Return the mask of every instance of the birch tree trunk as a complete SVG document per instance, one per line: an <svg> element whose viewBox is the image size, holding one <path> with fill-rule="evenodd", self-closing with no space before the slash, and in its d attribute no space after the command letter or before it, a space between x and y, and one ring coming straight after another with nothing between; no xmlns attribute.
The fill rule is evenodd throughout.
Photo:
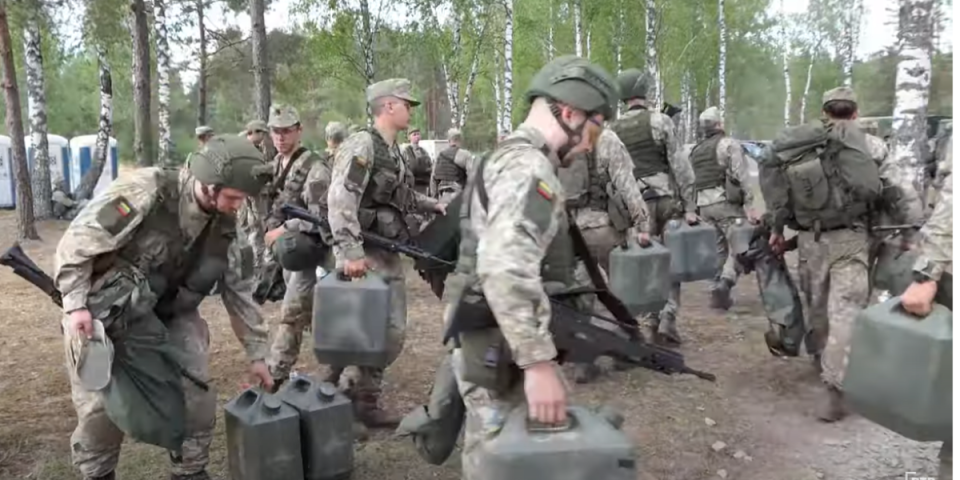
<svg viewBox="0 0 960 480"><path fill-rule="evenodd" d="M462 129L467 121L472 93L473 88L479 71L479 63L482 43L486 31L487 21L481 22L477 29L478 35L471 63L471 68L464 94L458 128ZM478 15L475 15L475 22L478 16L482 12L477 12Z"/></svg>
<svg viewBox="0 0 960 480"><path fill-rule="evenodd" d="M496 52L494 56L494 78L495 110L496 119L495 124L498 131L498 134L503 131L503 120L504 116L503 112L502 89L502 81L503 71L501 67L500 52Z"/></svg>
<svg viewBox="0 0 960 480"><path fill-rule="evenodd" d="M718 18L719 40L718 77L718 105L722 119L726 119L726 84L725 80L726 70L726 56L727 32L725 18L725 0L718 0Z"/></svg>
<svg viewBox="0 0 960 480"><path fill-rule="evenodd" d="M170 164L170 153L173 149L171 134L170 115L170 54L166 21L166 9L165 0L153 0L155 28L157 66L158 74L158 163L165 166Z"/></svg>
<svg viewBox="0 0 960 480"><path fill-rule="evenodd" d="M154 160L152 140L151 113L150 52L149 37L149 28L145 0L131 0L130 7L132 16L134 101L136 109L134 120L135 133L134 138L134 147L137 165L141 167L154 165Z"/></svg>
<svg viewBox="0 0 960 480"><path fill-rule="evenodd" d="M780 5L781 10L780 15L780 36L782 52L782 62L785 87L784 120L784 126L789 126L790 122L790 108L792 100L790 75L789 70L789 55L790 43L786 31L786 18L784 6L784 0L781 0Z"/></svg>
<svg viewBox="0 0 960 480"><path fill-rule="evenodd" d="M6 110L5 126L11 138L12 148L12 159L13 169L16 181L16 200L18 239L40 239L35 226L34 216L32 187L30 182L27 161L19 93L17 86L17 80L8 21L6 1L0 1L0 61L2 61L2 87L4 91Z"/></svg>
<svg viewBox="0 0 960 480"><path fill-rule="evenodd" d="M646 0L646 31L645 35L646 45L646 68L648 76L650 88L647 100L651 110L659 110L661 101L660 92L659 72L657 62L656 37L656 0Z"/></svg>
<svg viewBox="0 0 960 480"><path fill-rule="evenodd" d="M372 25L368 0L360 0L360 20L361 24L358 32L357 44L363 56L363 74L365 81L365 87L368 87L374 83L375 69L373 53L373 44L376 32ZM369 103L367 106L367 126L372 128L373 122L372 112Z"/></svg>
<svg viewBox="0 0 960 480"><path fill-rule="evenodd" d="M582 21L582 9L581 0L574 0L573 5L575 36L575 55L581 57L583 56L582 35L583 30Z"/></svg>
<svg viewBox="0 0 960 480"><path fill-rule="evenodd" d="M451 116L451 124L458 128L461 124L460 108L459 101L460 91L458 78L462 36L462 25L465 15L461 13L458 21L454 23L452 54L451 58L447 58L443 63L443 67L445 71L448 99L450 104Z"/></svg>
<svg viewBox="0 0 960 480"><path fill-rule="evenodd" d="M264 18L265 0L250 0L251 34L252 56L254 78L255 102L258 118L264 121L268 120L271 102L270 79L270 73L267 56L266 31Z"/></svg>
<svg viewBox="0 0 960 480"><path fill-rule="evenodd" d="M110 68L107 59L106 51L101 45L97 50L100 90L100 103L99 124L93 161L90 168L84 175L75 195L77 201L91 198L94 189L99 180L107 160L109 149L109 139L112 132L112 80Z"/></svg>
<svg viewBox="0 0 960 480"><path fill-rule="evenodd" d="M501 131L512 131L512 104L513 68L513 0L504 0L505 12L504 59L504 83L503 100L504 106L503 115L501 121Z"/></svg>
<svg viewBox="0 0 960 480"><path fill-rule="evenodd" d="M807 100L810 91L812 78L812 73L814 62L814 54L811 53L808 65L805 84L801 100L799 121L800 125L805 123L805 112L807 105Z"/></svg>
<svg viewBox="0 0 960 480"><path fill-rule="evenodd" d="M864 5L862 0L854 0L854 5L850 6L844 13L842 37L841 41L843 85L852 87L853 68L855 61L855 53L858 41Z"/></svg>
<svg viewBox="0 0 960 480"><path fill-rule="evenodd" d="M922 192L923 177L920 173L922 162L929 155L926 139L926 115L931 77L931 59L929 55L932 37L930 17L933 6L933 0L899 0L899 32L898 36L899 58L896 77L896 90L893 127L895 131L894 158L907 169L909 179Z"/></svg>
<svg viewBox="0 0 960 480"><path fill-rule="evenodd" d="M588 29L586 37L586 59L590 59L592 54L591 51L591 31Z"/></svg>
<svg viewBox="0 0 960 480"><path fill-rule="evenodd" d="M38 220L52 217L52 183L60 189L63 180L62 167L50 156L47 132L47 121L39 17L42 6L38 1L29 5L24 34L25 63L31 142L33 149L32 188L34 215Z"/></svg>
<svg viewBox="0 0 960 480"><path fill-rule="evenodd" d="M196 0L196 10L198 22L199 36L199 61L197 112L197 126L206 125L207 109L207 44L205 22L204 4L205 0Z"/></svg>
<svg viewBox="0 0 960 480"><path fill-rule="evenodd" d="M553 0L549 0L549 16L547 21L548 25L547 53L547 61L553 60L555 52L554 49L554 19Z"/></svg>
<svg viewBox="0 0 960 480"><path fill-rule="evenodd" d="M617 27L615 51L616 63L616 72L618 76L622 73L622 50L624 23L624 16L622 0L618 0L617 11L618 16L617 21Z"/></svg>

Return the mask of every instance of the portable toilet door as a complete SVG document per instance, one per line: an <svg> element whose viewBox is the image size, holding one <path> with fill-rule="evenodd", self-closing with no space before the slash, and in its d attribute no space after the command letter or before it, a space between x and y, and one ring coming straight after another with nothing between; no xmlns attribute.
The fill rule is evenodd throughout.
<svg viewBox="0 0 960 480"><path fill-rule="evenodd" d="M69 188L70 182L70 154L69 141L64 137L57 135L47 134L50 169L51 184L53 191L65 187ZM25 136L25 142L28 165L31 175L33 174L33 162L35 155L35 150L31 136Z"/></svg>
<svg viewBox="0 0 960 480"><path fill-rule="evenodd" d="M11 141L10 137L6 136L0 135L0 208L15 208L15 179L13 171L12 158Z"/></svg>
<svg viewBox="0 0 960 480"><path fill-rule="evenodd" d="M95 152L97 135L85 135L76 137L70 140L71 156L71 179L70 190L74 194L79 187L83 177L92 165ZM118 158L117 141L112 136L109 140L108 157L100 177L94 188L93 197L105 189L118 176Z"/></svg>

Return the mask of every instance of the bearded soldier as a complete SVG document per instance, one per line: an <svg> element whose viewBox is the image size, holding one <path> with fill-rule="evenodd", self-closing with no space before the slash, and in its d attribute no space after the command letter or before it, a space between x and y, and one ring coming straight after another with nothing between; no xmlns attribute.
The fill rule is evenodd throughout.
<svg viewBox="0 0 960 480"><path fill-rule="evenodd" d="M369 270L376 271L388 284L391 294L388 340L388 365L392 364L402 350L406 325L406 293L403 263L396 253L364 245L360 231L367 230L396 241L406 241L411 235L405 221L406 214L416 211L445 213L436 200L415 192L407 182L406 166L396 143L397 134L408 127L412 108L420 104L411 94L410 80L397 78L382 81L367 87L366 97L374 117L374 128L360 131L350 136L336 153L328 199L329 219L337 268L349 277L361 277ZM358 418L369 427L396 427L400 419L388 416L379 406L383 368L360 367L355 387L351 392Z"/></svg>
<svg viewBox="0 0 960 480"><path fill-rule="evenodd" d="M648 80L639 69L628 69L618 77L621 99L628 106L628 110L612 124L611 128L625 145L633 162L634 172L650 214L650 233L662 238L667 222L683 214L689 224L697 223L694 174L689 162L683 155L678 155L679 141L675 134L673 121L666 115L649 109L646 98ZM680 283L673 283L667 306L658 314L650 317L654 338L661 338L679 344L681 339L676 327L676 319L680 303Z"/></svg>
<svg viewBox="0 0 960 480"><path fill-rule="evenodd" d="M257 170L264 168L260 153L243 139L232 137L212 137L201 151L195 154L189 168L177 171L151 167L139 169L113 182L107 191L92 200L66 230L57 248L55 280L63 299L65 340L69 346L76 337L92 338L94 325L102 320L108 337L123 335L124 323L137 321L137 315L155 315L165 324L169 340L182 350L184 368L196 378L208 381L209 328L196 308L217 282L222 283L221 295L235 333L243 345L253 373L267 389L273 384L263 360L266 353L266 334L260 312L252 300L252 266L242 241L237 242L233 215L247 196L258 193L264 180ZM73 462L86 479L113 479L124 435L106 414L103 394L87 389L77 371L80 366L68 357L72 397L79 422L71 438ZM216 393L185 381L187 435L180 455L172 456L172 479L208 480L205 470L216 417Z"/></svg>
<svg viewBox="0 0 960 480"><path fill-rule="evenodd" d="M447 133L447 139L450 146L439 153L433 171L433 179L431 183L434 189L435 196L442 202L447 203L462 190L467 180L468 172L470 171L473 156L470 152L462 148L462 134L459 129L451 128Z"/></svg>
<svg viewBox="0 0 960 480"><path fill-rule="evenodd" d="M427 196L430 191L433 163L429 155L423 147L419 145L421 138L421 133L419 128L410 129L408 136L410 143L402 148L403 155L409 171L411 172L414 178L414 187L416 191Z"/></svg>
<svg viewBox="0 0 960 480"><path fill-rule="evenodd" d="M714 226L718 233L717 253L720 265L712 290L711 306L725 311L731 307L730 291L737 281L736 258L728 242L730 226L745 216L753 223L760 221L757 213L751 206L753 202L753 192L749 186L749 172L740 142L725 134L720 110L715 107L710 107L700 114L699 123L704 138L690 152L690 162L695 172L697 204L700 217Z"/></svg>
<svg viewBox="0 0 960 480"><path fill-rule="evenodd" d="M535 75L525 96L531 104L527 119L502 142L494 154L479 165L464 197L461 253L455 274L448 279L445 294L450 301L446 313L452 335L457 333L462 348L454 351L453 366L467 411L462 464L465 480L494 480L484 469L478 454L502 426L509 412L526 402L529 418L549 425L566 421L566 387L555 359L558 353L548 328L552 309L545 288L573 286L573 253L569 241L563 189L555 171L559 163L568 163L578 152L591 150L601 133L604 120L612 116L617 94L614 79L600 67L576 56L562 56L549 63ZM478 369L486 371L483 348L467 348L487 344L491 331L500 333L506 341L514 367L522 370L522 376L500 375L481 384ZM490 328L463 330L465 305L485 301L497 322ZM467 352L477 352L482 358L466 358Z"/></svg>

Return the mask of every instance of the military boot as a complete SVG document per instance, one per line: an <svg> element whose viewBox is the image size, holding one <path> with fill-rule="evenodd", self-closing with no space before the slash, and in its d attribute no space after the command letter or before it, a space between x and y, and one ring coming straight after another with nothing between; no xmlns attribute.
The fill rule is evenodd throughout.
<svg viewBox="0 0 960 480"><path fill-rule="evenodd" d="M574 379L577 384L586 384L596 379L600 374L600 369L595 363L577 363L574 367Z"/></svg>
<svg viewBox="0 0 960 480"><path fill-rule="evenodd" d="M199 472L191 474L171 474L170 480L211 480L211 478L207 472L204 470Z"/></svg>
<svg viewBox="0 0 960 480"><path fill-rule="evenodd" d="M401 419L388 413L379 406L379 392L358 389L354 406L355 417L365 426L370 429L396 429L399 425Z"/></svg>
<svg viewBox="0 0 960 480"><path fill-rule="evenodd" d="M819 408L817 415L820 420L827 423L831 423L839 421L846 417L848 413L844 401L842 392L839 388L832 386L827 386L827 393L822 402Z"/></svg>
<svg viewBox="0 0 960 480"><path fill-rule="evenodd" d="M85 477L85 480L115 480L116 476L115 477L115 472L111 472L109 473L101 476L95 477Z"/></svg>
<svg viewBox="0 0 960 480"><path fill-rule="evenodd" d="M721 278L714 286L711 292L711 300L710 304L711 308L725 312L729 310L733 303L731 292L734 282L728 279Z"/></svg>
<svg viewBox="0 0 960 480"><path fill-rule="evenodd" d="M657 333L660 340L664 343L678 345L683 343L676 326L676 317L672 314L664 315L658 325Z"/></svg>

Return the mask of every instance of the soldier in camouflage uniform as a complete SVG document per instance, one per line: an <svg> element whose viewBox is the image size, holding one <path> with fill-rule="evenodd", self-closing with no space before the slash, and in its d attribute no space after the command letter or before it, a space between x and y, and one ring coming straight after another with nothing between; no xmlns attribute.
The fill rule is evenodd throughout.
<svg viewBox="0 0 960 480"><path fill-rule="evenodd" d="M650 233L661 239L668 222L682 214L689 224L697 223L695 179L692 167L686 158L678 154L679 140L674 131L674 123L669 117L661 113L649 110L646 102L647 80L639 69L628 69L618 77L621 98L628 108L622 116L611 124L611 128L625 145L633 161L634 171L650 215ZM676 327L676 319L680 305L680 283L673 283L669 301L660 313L649 318L654 339L664 339L679 344L681 339Z"/></svg>
<svg viewBox="0 0 960 480"><path fill-rule="evenodd" d="M246 138L254 144L263 154L265 159L268 163L273 161L276 156L277 151L273 144L266 122L262 120L253 120L247 123L245 132Z"/></svg>
<svg viewBox="0 0 960 480"><path fill-rule="evenodd" d="M291 368L296 364L301 348L304 330L312 323L313 301L313 290L317 280L316 269L311 268L295 272L284 272L288 279L288 287L281 310L281 320L274 335L270 353L267 363L278 385L289 376ZM300 190L300 201L292 203L307 207L311 212L323 218L327 217L327 195L330 183L332 164L337 151L346 137L346 127L338 122L330 122L325 129L327 148L317 160L312 162L306 178ZM283 231L299 231L307 233L318 233L327 242L331 241L328 232L318 232L317 227L297 219L289 219L284 222ZM332 265L318 265L328 270Z"/></svg>
<svg viewBox="0 0 960 480"><path fill-rule="evenodd" d="M175 313L162 316L170 338L185 354L181 362L193 376L208 382L209 329L197 308L213 285L201 288L185 280L195 275L223 279L221 295L235 333L243 346L253 374L269 389L272 382L264 362L267 335L260 312L251 297L253 283L249 247L236 238L233 216L246 196L258 192L264 180L256 175L263 166L259 153L246 141L233 137L215 137L195 156L189 169L167 170L155 167L139 169L113 182L107 191L92 200L66 230L56 250L55 282L63 297L65 343L68 351L76 336L91 337L94 317L100 319L110 312L90 311L105 298L126 298L109 310L131 312L155 310L153 303L171 289L177 289ZM114 479L124 435L106 415L102 394L85 389L69 353L67 361L78 424L71 438L73 462L86 479ZM216 417L216 391L204 391L191 382L184 382L187 411L187 436L180 456L172 456L172 479L208 480L205 470ZM161 277L170 283L168 265L189 262L190 257L201 259L179 277L180 285L169 284L160 292L161 281L147 282L146 278ZM219 265L228 265L220 276L214 274ZM199 257L193 254L194 249L203 249ZM107 335L111 336L111 325L106 325Z"/></svg>
<svg viewBox="0 0 960 480"><path fill-rule="evenodd" d="M727 311L732 303L730 292L737 280L736 260L728 242L729 230L736 222L746 216L751 223L758 223L760 217L753 208L753 192L749 185L750 177L740 142L726 135L723 128L721 112L715 107L710 107L700 114L699 126L705 137L690 152L690 162L695 172L698 215L717 229L718 237L717 251L720 264L712 290L711 307Z"/></svg>
<svg viewBox="0 0 960 480"><path fill-rule="evenodd" d="M920 256L914 266L914 281L901 296L901 301L904 308L921 319L931 312L934 298L937 292L938 284L944 272L952 273L953 238L952 231L952 172L947 172L934 209L921 230L918 248ZM944 442L940 454L940 467L937 479L942 480L952 480L952 439ZM952 137L946 141L943 161L952 162Z"/></svg>
<svg viewBox="0 0 960 480"><path fill-rule="evenodd" d="M408 169L413 174L415 181L414 186L415 190L422 194L426 195L430 195L431 179L433 163L429 155L423 147L419 145L421 138L421 133L419 128L413 128L408 134L410 143L401 147L401 150Z"/></svg>
<svg viewBox="0 0 960 480"><path fill-rule="evenodd" d="M263 236L265 232L264 221L270 201L268 197L269 188L266 184L261 194L248 197L237 214L237 223L240 234L246 237L248 244L252 246L254 253L254 268L259 270L265 256L265 245ZM272 150L272 143L268 142L267 127L265 122L261 120L253 120L248 122L244 131L239 134L252 143L261 152L266 163L272 162L275 149L272 154L265 148L269 145Z"/></svg>
<svg viewBox="0 0 960 480"><path fill-rule="evenodd" d="M797 206L799 200L792 200L790 213L797 228L800 286L807 300L808 307L805 311L812 341L815 362L819 363L827 393L817 415L824 422L833 422L844 418L847 412L843 401L842 386L854 318L869 302L869 233L862 227L870 222L867 214L851 213L860 211L869 212L870 208L854 201L838 205L832 200L815 212L803 211L805 224L800 223ZM901 168L888 156L884 141L866 134L865 146L878 167L878 174L884 187L898 191L895 209L903 223L916 224L922 220L922 206L916 191ZM824 93L823 108L825 126L834 129L862 128L851 121L856 119L858 110L855 92L848 87L839 87ZM778 232L771 234L770 243L779 252L783 247L782 226L777 226ZM820 173L833 191L845 187L834 184L837 178ZM801 196L807 193L790 191L791 199ZM808 127L793 127L782 135L789 137L789 132ZM787 177L792 175L788 168Z"/></svg>
<svg viewBox="0 0 960 480"><path fill-rule="evenodd" d="M402 350L406 325L406 290L403 264L398 254L364 245L361 235L363 229L397 241L407 240L411 235L405 221L406 215L416 210L443 213L444 209L436 200L416 192L407 181L406 165L396 144L397 134L408 127L412 108L420 104L411 94L410 82L405 79L388 79L369 86L366 94L374 119L374 127L349 136L336 155L328 198L329 218L337 269L354 278L362 276L370 269L382 276L389 286L391 294L388 340L388 365L393 363ZM360 367L355 387L351 390L358 419L369 427L396 427L400 420L387 415L379 406L383 368Z"/></svg>
<svg viewBox="0 0 960 480"><path fill-rule="evenodd" d="M455 196L461 192L467 180L471 167L473 156L470 152L462 148L462 134L459 129L451 128L447 133L447 139L450 146L439 153L433 171L431 185L433 196L439 198L441 202L448 203Z"/></svg>
<svg viewBox="0 0 960 480"><path fill-rule="evenodd" d="M525 408L530 419L547 424L563 424L566 420L567 386L555 360L557 351L548 328L551 308L546 289L574 286L572 250L566 249L568 234L563 188L555 173L558 164L568 164L576 153L591 150L601 134L604 119L612 116L616 98L615 80L601 68L575 56L563 56L549 63L535 76L526 95L532 106L526 120L478 167L465 195L462 251L455 274L446 283L447 318L464 348L455 350L451 361L466 408L465 434L462 457L463 477L468 480L495 480L484 469L480 456L486 442L498 434L508 414L516 408ZM479 385L476 366L485 364L483 358L466 358L468 351L484 352L467 346L487 344L490 329L457 331L456 325L464 320L454 315L459 306L485 299L510 350L512 360L522 372L508 387L500 378Z"/></svg>

